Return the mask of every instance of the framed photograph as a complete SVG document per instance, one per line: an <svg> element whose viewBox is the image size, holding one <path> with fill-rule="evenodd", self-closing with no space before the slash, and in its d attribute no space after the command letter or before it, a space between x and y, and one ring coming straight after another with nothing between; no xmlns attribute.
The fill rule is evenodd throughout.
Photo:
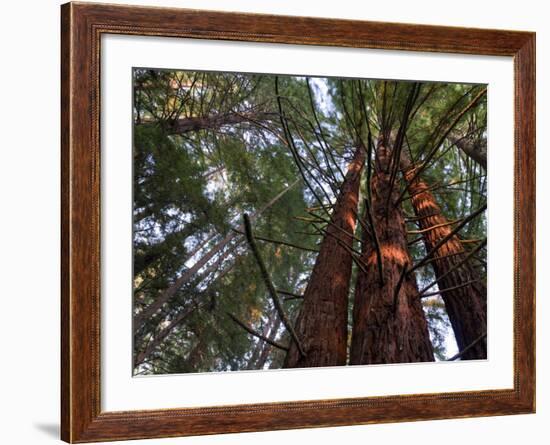
<svg viewBox="0 0 550 445"><path fill-rule="evenodd" d="M68 3L62 6L62 385L62 439L72 443L450 418L534 413L535 402L535 34L524 32L96 4Z"/></svg>

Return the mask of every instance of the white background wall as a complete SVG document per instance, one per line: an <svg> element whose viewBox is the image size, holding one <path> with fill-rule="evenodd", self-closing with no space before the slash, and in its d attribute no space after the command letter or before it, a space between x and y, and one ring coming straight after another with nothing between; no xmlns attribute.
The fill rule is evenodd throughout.
<svg viewBox="0 0 550 445"><path fill-rule="evenodd" d="M0 442L11 444L27 443L37 445L56 442L58 435L59 391L59 23L59 0L24 0L4 3L1 10L0 93L0 208L0 385ZM425 0L386 0L366 3L350 0L327 1L285 0L234 0L229 3L221 0L131 0L134 4L333 17L402 22L531 30L537 32L538 152L538 313L537 414L494 418L453 420L203 437L197 438L153 440L147 443L204 444L227 444L334 443L396 443L405 441L410 445L482 443L481 440L504 445L524 442L535 444L547 443L550 418L550 361L547 343L550 337L549 304L545 297L549 292L549 282L544 273L549 260L550 246L548 232L543 230L550 214L545 192L550 184L550 177L542 168L550 162L549 137L543 125L550 119L550 93L547 80L550 66L550 14L545 11L545 2L535 0L487 2L464 0L452 2Z"/></svg>

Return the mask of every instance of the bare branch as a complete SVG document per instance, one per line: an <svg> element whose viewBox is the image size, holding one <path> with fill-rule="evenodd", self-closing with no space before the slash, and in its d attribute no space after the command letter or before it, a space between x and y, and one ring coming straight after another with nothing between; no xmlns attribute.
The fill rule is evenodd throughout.
<svg viewBox="0 0 550 445"><path fill-rule="evenodd" d="M275 244L280 245L282 245L294 248L301 250L318 253L320 251L317 249L311 248L294 244L289 242L278 240L276 240L269 238L257 235L254 235L256 239L261 241ZM246 234L245 233L237 229L232 229L233 231L242 235Z"/></svg>
<svg viewBox="0 0 550 445"><path fill-rule="evenodd" d="M431 249L423 259L412 268L408 271L410 273L417 269L425 264L428 259L437 252L439 248L443 246L446 242L454 236L469 222L487 209L487 204L486 204L480 208L470 215L462 220L462 222L458 225L447 235L438 241L435 246Z"/></svg>
<svg viewBox="0 0 550 445"><path fill-rule="evenodd" d="M252 335L269 344L279 349L287 351L289 350L289 348L271 339L256 331L240 320L235 316L227 311L227 314L233 321Z"/></svg>
<svg viewBox="0 0 550 445"><path fill-rule="evenodd" d="M455 224L460 222L462 220L455 220L447 222L438 224L437 224L424 229L418 230L407 231L408 234L422 234L428 232L429 232L438 228L444 227Z"/></svg>
<svg viewBox="0 0 550 445"><path fill-rule="evenodd" d="M465 114L475 106L476 106L479 101L487 92L487 88L485 88L461 111L438 141L419 167L416 167L413 175L408 181L408 183L412 183L428 166L439 148L443 142L456 125L457 125ZM397 203L401 200L407 191L409 187L405 187L403 191L399 197L398 196Z"/></svg>
<svg viewBox="0 0 550 445"><path fill-rule="evenodd" d="M305 353L302 345L294 329L285 312L275 287L272 282L262 257L255 241L249 216L245 213L243 216L246 236L249 245L258 265L265 284L271 296L278 314L285 327L289 332L299 351L302 356L305 357Z"/></svg>
<svg viewBox="0 0 550 445"><path fill-rule="evenodd" d="M487 334L488 333L484 333L480 336L469 345L452 357L446 360L448 361L452 361L456 360L460 358L467 352L474 347L481 341L486 338Z"/></svg>
<svg viewBox="0 0 550 445"><path fill-rule="evenodd" d="M432 292L421 294L419 294L419 298L424 298L437 295L440 295L449 291L459 289L470 285L471 284L482 281L479 279L475 279L477 280L471 280L456 286L451 287Z"/></svg>
<svg viewBox="0 0 550 445"><path fill-rule="evenodd" d="M279 289L275 289L277 290L277 293L291 297L292 298L285 298L285 300L292 299L296 299L305 297L301 294L298 294L291 292Z"/></svg>
<svg viewBox="0 0 550 445"><path fill-rule="evenodd" d="M420 291L420 295L424 293L440 281L460 267L464 264L478 252L487 242L487 237L485 240L467 255L460 261L450 269L431 283L425 287ZM453 255L464 254L464 251L459 253L451 254Z"/></svg>

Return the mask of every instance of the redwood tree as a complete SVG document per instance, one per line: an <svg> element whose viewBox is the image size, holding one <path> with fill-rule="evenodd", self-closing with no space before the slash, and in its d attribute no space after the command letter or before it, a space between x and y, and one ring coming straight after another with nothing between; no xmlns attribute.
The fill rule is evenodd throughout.
<svg viewBox="0 0 550 445"><path fill-rule="evenodd" d="M371 187L370 200L366 199L364 220L369 222L370 228L363 231L362 262L367 267L358 271L355 289L350 364L369 364L423 362L434 360L432 347L414 275L407 275L407 268L412 262L407 245L406 226L400 206L393 206L400 191L391 185L391 151L384 140L380 138L375 155L376 159L371 183L366 186Z"/></svg>
<svg viewBox="0 0 550 445"><path fill-rule="evenodd" d="M347 330L348 298L352 266L351 248L355 231L361 173L364 164L365 154L363 147L356 147L353 159L349 164L345 178L341 186L330 220L304 294L302 307L298 316L295 329L302 344L305 355L301 354L295 341L291 344L284 363L284 367L311 367L345 365L347 353Z"/></svg>
<svg viewBox="0 0 550 445"><path fill-rule="evenodd" d="M454 332L458 347L460 351L465 351L462 357L466 359L485 359L487 355L486 333L487 325L487 318L486 287L480 276L467 259L467 255L457 234L452 234L453 226L445 217L426 183L421 179L415 176L415 167L403 160L404 174L408 184L408 189L426 249L428 253L433 251L433 259L431 263L434 269L436 278L431 287L427 287L423 292L434 291L434 285L439 286L437 293L441 295Z"/></svg>

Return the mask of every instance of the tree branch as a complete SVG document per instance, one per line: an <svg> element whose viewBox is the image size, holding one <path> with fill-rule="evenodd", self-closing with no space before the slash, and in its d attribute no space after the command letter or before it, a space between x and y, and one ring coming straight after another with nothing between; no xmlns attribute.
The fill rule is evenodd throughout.
<svg viewBox="0 0 550 445"><path fill-rule="evenodd" d="M437 295L448 292L449 291L459 289L470 285L471 284L481 281L480 279L475 279L477 280L471 280L456 286L451 287L432 292L427 293L419 294L419 298L424 298Z"/></svg>
<svg viewBox="0 0 550 445"><path fill-rule="evenodd" d="M446 360L448 361L452 361L456 360L460 358L467 352L474 347L487 336L487 333L484 333L480 336L469 345L452 357L448 359Z"/></svg>
<svg viewBox="0 0 550 445"><path fill-rule="evenodd" d="M176 326L183 322L186 318L198 308L197 306L193 306L193 307L184 312L183 312L178 315L171 321L169 325L162 329L147 346L145 350L139 353L136 357L134 367L140 364L148 358L152 353L164 340Z"/></svg>
<svg viewBox="0 0 550 445"><path fill-rule="evenodd" d="M298 245L294 244L284 241L276 240L269 238L257 235L253 236L258 240L279 245L282 245L294 248L301 250L318 253L320 251L317 249L311 248ZM233 231L242 235L245 235L245 233L237 229L232 229Z"/></svg>
<svg viewBox="0 0 550 445"><path fill-rule="evenodd" d="M442 246L465 226L469 222L487 209L487 204L486 204L480 208L470 215L462 220L462 222L458 225L447 235L436 243L436 244L427 254L422 260L409 270L409 274L425 264L428 259L437 252L440 247Z"/></svg>
<svg viewBox="0 0 550 445"><path fill-rule="evenodd" d="M407 231L407 233L412 235L415 234L422 234L428 232L429 232L438 228L444 227L455 224L460 222L462 220L452 220L454 221L450 221L443 223L437 224L424 229Z"/></svg>
<svg viewBox="0 0 550 445"><path fill-rule="evenodd" d="M246 236L248 242L251 250L256 260L265 284L271 296L278 314L285 327L289 332L291 337L295 343L302 357L305 357L305 353L302 345L296 333L285 312L275 287L272 282L262 257L255 241L249 216L245 213L243 216Z"/></svg>
<svg viewBox="0 0 550 445"><path fill-rule="evenodd" d="M416 180L422 171L424 171L430 163L431 160L443 142L456 125L457 125L465 114L476 105L483 96L487 93L487 89L485 87L458 115L438 141L434 146L421 165L415 169L413 176L408 181L409 184ZM407 191L409 187L405 187L403 191L399 197L398 196L397 202L400 202L403 197Z"/></svg>
<svg viewBox="0 0 550 445"><path fill-rule="evenodd" d="M233 321L252 335L277 348L288 352L289 348L271 339L256 331L244 323L231 313L227 312L227 314Z"/></svg>
<svg viewBox="0 0 550 445"><path fill-rule="evenodd" d="M288 296L289 297L284 298L284 300L301 299L305 297L301 294L298 294L291 292L279 289L276 289L277 293L280 294Z"/></svg>
<svg viewBox="0 0 550 445"><path fill-rule="evenodd" d="M486 237L485 240L467 255L460 261L450 269L431 283L425 287L420 291L420 295L424 293L444 278L467 262L471 258L488 242ZM465 252L460 252L461 255ZM456 253L451 255L457 255Z"/></svg>

